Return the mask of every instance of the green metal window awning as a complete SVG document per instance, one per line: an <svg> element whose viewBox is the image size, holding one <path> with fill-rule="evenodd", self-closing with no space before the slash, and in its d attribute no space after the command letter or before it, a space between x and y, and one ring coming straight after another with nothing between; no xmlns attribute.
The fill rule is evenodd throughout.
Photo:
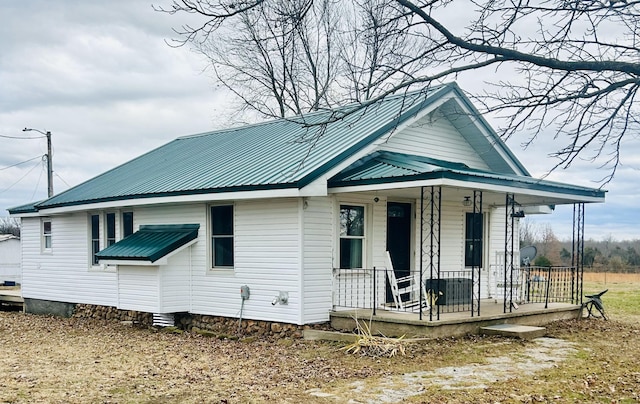
<svg viewBox="0 0 640 404"><path fill-rule="evenodd" d="M158 265L165 264L169 255L175 253L189 245L197 239L198 235L199 224L183 224L179 225L142 225L138 231L118 242L95 254L101 263L115 265Z"/></svg>

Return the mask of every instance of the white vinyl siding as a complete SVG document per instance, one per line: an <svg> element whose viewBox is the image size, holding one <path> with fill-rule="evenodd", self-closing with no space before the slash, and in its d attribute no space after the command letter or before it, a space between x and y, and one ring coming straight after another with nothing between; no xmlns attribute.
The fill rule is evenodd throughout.
<svg viewBox="0 0 640 404"><path fill-rule="evenodd" d="M392 135L390 139L381 145L380 149L394 152L424 156L452 162L462 162L473 168L486 170L490 169L487 164L450 122L447 118L438 111L427 115L408 127Z"/></svg>
<svg viewBox="0 0 640 404"><path fill-rule="evenodd" d="M160 293L159 312L164 313L187 312L191 310L190 288L191 282L191 273L192 269L190 265L192 252L195 245L187 248L174 255L169 258L169 265L161 266L159 274Z"/></svg>
<svg viewBox="0 0 640 404"><path fill-rule="evenodd" d="M0 282L7 281L13 281L21 284L21 244L20 239L12 238L0 242Z"/></svg>
<svg viewBox="0 0 640 404"><path fill-rule="evenodd" d="M301 309L304 323L324 322L329 320L329 312L332 307L331 291L332 286L333 250L333 206L332 199L328 197L319 197L317 198L307 198L303 204L303 236L303 275L302 282L303 300Z"/></svg>
<svg viewBox="0 0 640 404"><path fill-rule="evenodd" d="M192 312L200 314L220 315L230 317L238 317L241 303L240 287L245 284L250 287L251 297L244 303L243 318L261 320L300 323L301 315L299 308L301 303L300 288L301 263L300 204L297 198L252 201L238 201L234 203L236 220L234 230L235 252L234 270L206 271L204 265L196 264L200 253L193 249L194 267L192 283ZM289 293L289 301L287 305L271 305L272 300L280 291Z"/></svg>
<svg viewBox="0 0 640 404"><path fill-rule="evenodd" d="M125 310L134 310L155 313L160 313L160 297L159 268L156 266L147 266L143 267L137 266L118 266L118 291L119 297L118 308Z"/></svg>
<svg viewBox="0 0 640 404"><path fill-rule="evenodd" d="M117 305L116 280L116 273L104 271L88 271L89 256L88 215L84 212L78 214L55 216L51 218L54 235L54 249L48 254L40 254L40 218L23 218L22 239L23 273L22 293L25 298L30 298L75 303L82 303L113 306Z"/></svg>

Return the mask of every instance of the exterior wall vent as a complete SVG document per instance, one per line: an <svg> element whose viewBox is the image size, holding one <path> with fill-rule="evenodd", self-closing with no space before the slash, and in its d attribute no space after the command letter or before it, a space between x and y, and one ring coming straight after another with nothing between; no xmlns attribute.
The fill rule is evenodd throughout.
<svg viewBox="0 0 640 404"><path fill-rule="evenodd" d="M166 327L170 327L175 325L175 322L174 315L170 313L153 313L153 326Z"/></svg>

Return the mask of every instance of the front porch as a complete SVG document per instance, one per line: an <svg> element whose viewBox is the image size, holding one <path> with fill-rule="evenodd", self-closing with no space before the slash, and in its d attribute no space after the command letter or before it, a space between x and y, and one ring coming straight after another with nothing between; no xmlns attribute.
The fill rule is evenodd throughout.
<svg viewBox="0 0 640 404"><path fill-rule="evenodd" d="M375 315L373 309L357 309L334 311L330 315L332 328L342 331L351 332L356 328L356 318L360 323L365 322L370 328L372 333L378 335L395 336L439 338L481 333L480 329L487 326L501 324L513 324L533 326L543 326L554 321L578 318L582 315L581 305L569 303L534 303L520 305L517 310L505 313L502 306L501 302L493 299L483 299L481 303L480 314L471 318L467 312L443 313L438 320L420 319L417 313L389 310L375 310Z"/></svg>
<svg viewBox="0 0 640 404"><path fill-rule="evenodd" d="M579 189L565 189L554 183L520 184L510 178L498 184L486 183L487 178L465 178L465 183L441 185L398 187L397 183L374 184L378 189L369 188L360 193L358 187L340 189L351 192L340 194L340 267L333 270L333 306L331 321L334 328L352 331L355 327L354 317L372 322L372 331L387 335L427 335L433 337L476 333L481 327L500 324L541 325L560 319L576 318L581 311L584 243L584 203L596 202L598 198ZM535 254L519 253L519 221L527 214L550 213L556 204L573 204L573 239L569 258L564 266L538 267L531 265ZM370 217L365 214L368 205L374 210ZM350 201L363 201L364 209ZM372 224L370 233L366 232L368 220ZM373 199L373 204L366 205L367 198ZM480 182L477 188L471 184L476 180ZM549 189L534 189L543 185ZM364 267L370 261L374 267ZM372 241L366 245L368 234Z"/></svg>
<svg viewBox="0 0 640 404"><path fill-rule="evenodd" d="M580 269L573 266L561 267L512 267L509 276L505 277L502 265L494 265L478 274L485 282L473 282L474 272L470 270L456 271L441 271L437 279L428 278L427 274L415 271L401 281L393 277L393 268L353 269L334 269L334 303L331 319L332 327L339 330L353 331L356 327L356 320L367 322L373 333L389 336L424 336L434 338L478 333L481 327L502 324L514 324L532 326L542 326L556 320L578 318L581 314L582 274ZM472 290L474 284L483 283L488 286L483 298L477 299L478 294ZM400 300L390 284L395 280L402 283L398 284L405 293Z"/></svg>

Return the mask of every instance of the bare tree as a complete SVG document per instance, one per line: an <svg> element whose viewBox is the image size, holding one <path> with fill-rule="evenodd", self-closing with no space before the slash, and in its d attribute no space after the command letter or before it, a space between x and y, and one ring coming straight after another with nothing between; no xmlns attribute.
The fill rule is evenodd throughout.
<svg viewBox="0 0 640 404"><path fill-rule="evenodd" d="M538 241L539 230L535 223L528 219L524 219L519 221L519 233L520 247L532 246Z"/></svg>
<svg viewBox="0 0 640 404"><path fill-rule="evenodd" d="M592 160L608 169L602 183L610 181L621 162L622 141L628 133L636 133L640 129L639 110L636 98L640 84L640 0L484 0L378 0L371 2L352 0L350 11L324 14L322 6L334 3L328 0L175 0L171 8L164 10L172 13L185 12L202 16L204 22L198 26L185 26L180 31L182 43L204 44L210 39L219 46L220 32L227 33L230 25L251 40L253 28L258 29L259 38L277 42L284 49L276 51L280 64L304 56L304 37L296 30L300 27L315 35L306 36L315 65L334 72L315 80L298 80L298 74L311 66L279 70L273 75L297 83L285 88L275 87L274 95L304 98L304 109L312 109L334 100L355 99L367 105L376 99L412 86L426 86L466 74L479 75L481 70L497 78L480 93L471 94L489 111L501 115L506 119L502 134L505 139L525 129L530 135L527 145L539 136L554 136L563 145L551 155L558 159L554 168L568 167L578 158ZM340 42L350 44L359 51L346 58L343 51L322 52L323 47ZM292 107L281 108L271 115L281 116L302 111L295 101ZM331 33L343 35L341 42L333 36L325 43L319 38L330 37L325 25L330 20ZM246 103L261 112L260 104L245 98ZM226 67L240 66L238 59L230 58ZM226 80L232 91L242 86ZM256 19L265 10L271 10L263 20ZM353 27L345 30L334 30L335 27ZM272 50L258 47L257 52Z"/></svg>
<svg viewBox="0 0 640 404"><path fill-rule="evenodd" d="M21 229L20 222L18 219L9 217L0 217L0 234L10 234L15 236L20 237L20 233Z"/></svg>
<svg viewBox="0 0 640 404"><path fill-rule="evenodd" d="M186 26L182 32L197 50L208 58L218 81L240 99L242 109L256 111L262 115L282 117L299 114L331 105L331 84L336 78L339 60L335 44L338 21L339 3L335 0L278 0L267 2L259 2L236 13L232 13L234 5L224 6L229 14L224 18L215 18L207 7L215 6L206 2L183 2L177 9L211 16L210 26L194 29Z"/></svg>

